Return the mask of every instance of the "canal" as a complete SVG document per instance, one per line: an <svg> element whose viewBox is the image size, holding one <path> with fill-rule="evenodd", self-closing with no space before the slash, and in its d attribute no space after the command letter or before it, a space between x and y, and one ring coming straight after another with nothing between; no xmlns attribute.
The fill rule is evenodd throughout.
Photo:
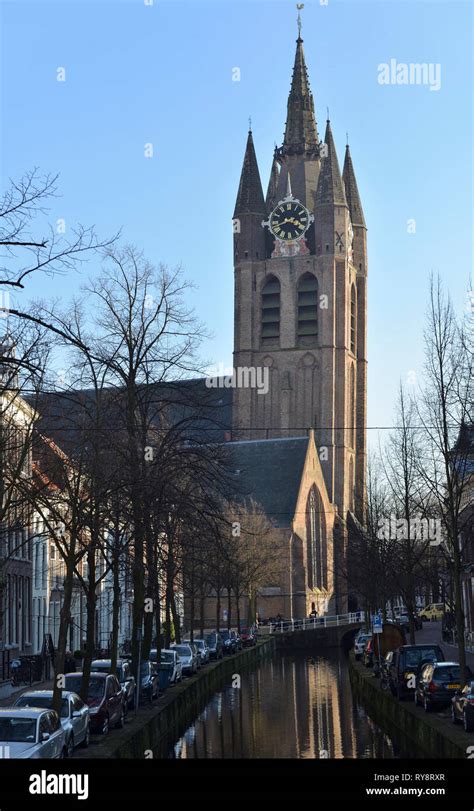
<svg viewBox="0 0 474 811"><path fill-rule="evenodd" d="M272 657L261 662L255 670L240 674L240 688L232 686L231 682L215 693L199 716L177 741L170 741L169 758L397 758L405 755L371 719L352 694L346 653L342 651L328 651L323 655L311 656L306 653L275 653Z"/></svg>

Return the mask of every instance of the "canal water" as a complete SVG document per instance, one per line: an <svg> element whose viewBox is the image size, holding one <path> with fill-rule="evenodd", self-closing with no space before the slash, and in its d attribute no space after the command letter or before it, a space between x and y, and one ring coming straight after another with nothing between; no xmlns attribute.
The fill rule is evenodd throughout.
<svg viewBox="0 0 474 811"><path fill-rule="evenodd" d="M255 670L240 674L240 687L233 687L231 682L215 693L199 716L179 740L170 743L169 758L380 758L391 759L403 756L392 741L370 718L352 694L346 655L341 651L313 657L303 653L277 653L260 663Z"/></svg>

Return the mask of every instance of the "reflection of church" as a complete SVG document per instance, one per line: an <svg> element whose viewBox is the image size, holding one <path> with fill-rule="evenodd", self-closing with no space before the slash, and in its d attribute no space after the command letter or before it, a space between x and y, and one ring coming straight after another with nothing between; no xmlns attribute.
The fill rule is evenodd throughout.
<svg viewBox="0 0 474 811"><path fill-rule="evenodd" d="M265 368L269 383L266 395L251 386L234 389L231 451L241 484L262 506L275 525L274 538L282 566L281 580L264 589L257 606L263 615L306 616L314 606L320 614L347 611L347 589L344 576L350 514L363 521L366 454L366 301L367 269L366 226L348 145L341 176L331 126L327 120L324 143L320 142L303 49L303 40L298 36L283 145L275 150L267 196L263 192L252 135L249 131L234 216L235 313L234 368Z"/></svg>

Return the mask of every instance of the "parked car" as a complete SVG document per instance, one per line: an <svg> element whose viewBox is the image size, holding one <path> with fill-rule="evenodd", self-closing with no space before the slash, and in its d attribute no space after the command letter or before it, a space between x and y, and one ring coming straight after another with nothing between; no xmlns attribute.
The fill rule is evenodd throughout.
<svg viewBox="0 0 474 811"><path fill-rule="evenodd" d="M122 728L125 721L125 700L122 688L116 676L104 673L95 672L90 674L88 694L86 701L89 708L90 718L90 731L106 735L112 727ZM79 694L82 680L82 673L71 673L64 676L66 690Z"/></svg>
<svg viewBox="0 0 474 811"><path fill-rule="evenodd" d="M197 667L198 671L201 668L202 664L201 656L200 655L199 650L196 644L196 641L191 642L190 639L186 639L185 641L184 639L184 644L186 644L190 645L193 650L194 655L195 654L197 663Z"/></svg>
<svg viewBox="0 0 474 811"><path fill-rule="evenodd" d="M204 639L209 649L210 654L210 658L218 660L223 658L223 644L221 634L217 632L212 632L205 635Z"/></svg>
<svg viewBox="0 0 474 811"><path fill-rule="evenodd" d="M71 757L75 748L80 745L86 748L89 744L90 730L90 719L89 708L75 692L62 691L61 706L59 714L61 724L66 733L65 744L67 757ZM22 693L15 702L14 707L34 707L46 709L53 709L53 690L32 690Z"/></svg>
<svg viewBox="0 0 474 811"><path fill-rule="evenodd" d="M360 633L356 638L354 644L354 652L356 660L361 660L367 643L372 637L372 635L367 633Z"/></svg>
<svg viewBox="0 0 474 811"><path fill-rule="evenodd" d="M234 654L236 651L236 642L235 638L231 635L231 631L226 629L221 632L221 634L223 645L223 649L225 654Z"/></svg>
<svg viewBox="0 0 474 811"><path fill-rule="evenodd" d="M157 668L155 663L149 660L141 661L140 668L140 700L144 701L147 700L150 704L159 694L159 677Z"/></svg>
<svg viewBox="0 0 474 811"><path fill-rule="evenodd" d="M441 662L446 659L439 645L426 643L417 645L406 645L388 653L385 658L384 666L387 674L388 682L392 694L402 700L412 695L415 688L416 679L420 666L430 661L437 661Z"/></svg>
<svg viewBox="0 0 474 811"><path fill-rule="evenodd" d="M444 614L447 609L444 603L433 603L428 605L419 612L419 616L422 620L431 621L438 621L442 619Z"/></svg>
<svg viewBox="0 0 474 811"><path fill-rule="evenodd" d="M198 671L197 653L195 648L188 644L183 643L174 645L172 649L176 651L180 658L182 663L182 673L186 675L192 675Z"/></svg>
<svg viewBox="0 0 474 811"><path fill-rule="evenodd" d="M234 639L235 647L236 651L240 651L242 648L242 642L240 634L235 630L231 630L230 633L231 638Z"/></svg>
<svg viewBox="0 0 474 811"><path fill-rule="evenodd" d="M117 659L116 675L124 693L126 709L133 708L135 700L136 688L136 682L131 670L131 663L123 659ZM95 659L91 665L91 671L96 672L111 673L111 659Z"/></svg>
<svg viewBox="0 0 474 811"><path fill-rule="evenodd" d="M55 759L65 757L67 753L66 746L66 734L57 712L53 710L34 707L22 708L9 707L0 709L0 743L2 747L3 757L22 759L38 758L45 759Z"/></svg>
<svg viewBox="0 0 474 811"><path fill-rule="evenodd" d="M451 702L455 694L460 691L461 686L460 679L460 665L456 662L439 662L435 661L424 665L418 674L416 682L415 697L415 705L422 704L427 713L434 707L441 707L448 706ZM472 679L473 675L468 667L467 670L467 678Z"/></svg>
<svg viewBox="0 0 474 811"><path fill-rule="evenodd" d="M199 638L194 640L197 650L201 660L201 664L204 665L208 663L210 659L210 654L209 649L204 639Z"/></svg>
<svg viewBox="0 0 474 811"><path fill-rule="evenodd" d="M256 645L257 641L256 633L252 629L246 627L241 629L240 635L243 647L248 647Z"/></svg>
<svg viewBox="0 0 474 811"><path fill-rule="evenodd" d="M401 614L397 616L396 624L397 624L401 627L403 631L408 632L410 631L410 622L408 614Z"/></svg>
<svg viewBox="0 0 474 811"><path fill-rule="evenodd" d="M451 708L451 716L454 723L462 722L466 732L474 732L474 681L471 680L462 690L457 691L452 699Z"/></svg>
<svg viewBox="0 0 474 811"><path fill-rule="evenodd" d="M182 661L176 650L172 649L162 649L161 651L160 662L170 666L171 673L170 674L170 684L175 684L182 681ZM157 661L151 657L154 652L156 658L156 650L150 652L150 657L153 661Z"/></svg>

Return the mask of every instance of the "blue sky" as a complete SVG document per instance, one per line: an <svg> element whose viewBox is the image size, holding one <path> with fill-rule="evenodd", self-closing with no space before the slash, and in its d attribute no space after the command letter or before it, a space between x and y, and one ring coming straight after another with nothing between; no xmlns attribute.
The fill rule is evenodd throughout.
<svg viewBox="0 0 474 811"><path fill-rule="evenodd" d="M55 3L2 0L2 102L1 185L33 166L60 175L61 198L53 202L49 219L65 218L67 224L94 224L102 237L123 228L123 238L140 246L152 261L182 266L197 288L191 300L213 335L202 351L209 360L230 365L233 339L233 282L231 221L244 150L248 117L252 116L254 137L263 183L266 188L274 143L281 144L296 40L296 3L276 0L158 1L147 7L143 0L65 0ZM341 166L347 130L368 228L369 267L369 425L390 425L398 381L423 365L422 333L430 271L442 274L460 312L465 306L472 257L472 3L400 1L350 2L307 0L304 11L303 37L320 132L323 136L328 106ZM427 86L380 86L377 66L393 58L404 63L432 63L441 65L441 90L432 92ZM79 290L84 277L77 273L59 279L32 278L23 297L68 297ZM144 144L153 143L154 158L144 158ZM65 67L66 82L57 82L57 67ZM416 219L416 233L407 233L407 220ZM81 273L98 273L95 259ZM235 66L241 68L240 82L231 80Z"/></svg>

